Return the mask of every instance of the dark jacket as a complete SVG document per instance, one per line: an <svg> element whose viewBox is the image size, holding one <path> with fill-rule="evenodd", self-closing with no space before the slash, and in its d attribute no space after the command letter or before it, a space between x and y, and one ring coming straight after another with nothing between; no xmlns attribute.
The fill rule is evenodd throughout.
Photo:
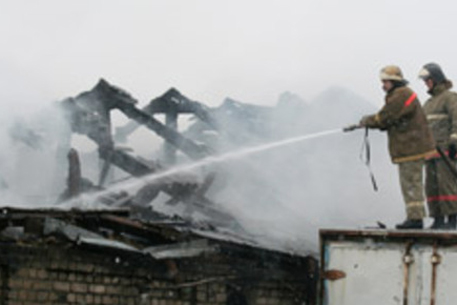
<svg viewBox="0 0 457 305"><path fill-rule="evenodd" d="M411 89L405 86L401 86L395 88L386 94L384 107L378 113L363 120L363 125L370 128L377 128L382 130L386 130L388 134L389 150L393 163L398 163L423 159L435 153L435 146L433 138L428 126L425 115L420 103L415 94Z"/></svg>
<svg viewBox="0 0 457 305"><path fill-rule="evenodd" d="M436 142L446 150L450 143L457 144L457 93L449 91L453 84L449 80L447 82L435 86L429 93L432 96L426 102L423 107L428 123L430 129Z"/></svg>

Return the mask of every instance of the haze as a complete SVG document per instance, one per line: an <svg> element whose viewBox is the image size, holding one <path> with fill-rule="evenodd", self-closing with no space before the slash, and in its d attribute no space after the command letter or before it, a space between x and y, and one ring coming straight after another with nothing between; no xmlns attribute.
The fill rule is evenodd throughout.
<svg viewBox="0 0 457 305"><path fill-rule="evenodd" d="M56 181L64 184L66 165L56 164L52 151L65 130L57 114L43 109L52 103L91 89L101 77L127 90L138 99L141 107L173 86L190 98L214 107L220 105L226 97L252 104L274 106L283 92L287 91L301 97L305 102L330 103L320 98L322 92L335 87L348 89L372 104L374 109L383 106L383 94L378 77L379 69L388 64L398 64L423 103L427 97L425 87L416 77L422 65L431 61L441 64L449 79L457 80L457 47L453 40L456 3L449 1L367 1L357 0L291 1L238 1L181 0L149 1L80 0L76 2L51 0L32 1L18 0L12 1L0 0L0 131L0 163L3 172L22 183L11 189L25 192L28 199L43 195L44 190L54 197L60 192L55 189ZM336 225L353 226L370 224L379 219L391 223L402 220L404 211L399 189L396 168L390 164L384 136L375 135L373 164L380 186L379 194L373 194L366 170L358 159L360 133L348 139L331 137L293 148L287 153L292 157L284 159L284 151L248 163L265 180L260 182L270 186L282 176L282 182L269 189L280 196L290 213L284 213L284 208L269 204L268 210L262 200L255 201L259 192L258 185L248 185L239 177L246 176L243 162L231 174L236 182L224 190L224 197L233 199L236 193L237 204L231 208L247 218L265 222L256 231L293 233L302 238L299 233L309 229L306 239L316 239L316 228ZM12 143L2 129L15 115L46 123L42 129L52 136L47 142L49 150L33 153ZM338 119L323 112L312 120L315 127L338 128L328 121ZM44 171L58 172L53 182L37 183ZM346 115L356 122L362 109L348 109ZM301 160L300 165L286 163L290 160ZM287 129L288 117L284 117L282 127ZM35 117L37 110L41 111L40 119ZM270 162L270 167L265 167L265 160ZM295 213L296 219L291 221L290 216Z"/></svg>
<svg viewBox="0 0 457 305"><path fill-rule="evenodd" d="M276 103L278 95L285 90L293 91L307 100L332 84L349 88L378 105L382 105L382 92L377 78L379 69L384 65L392 63L400 65L413 86L424 100L425 90L416 77L418 71L425 62L435 61L441 64L451 80L457 76L456 47L451 37L455 31L453 1L365 1L359 0L287 1L212 1L206 0L184 1L110 1L2 0L0 4L0 78L2 103L23 103L33 97L34 102L47 102L77 93L93 86L101 76L128 89L144 103L173 86L195 99L216 106L227 96L250 103L270 105Z"/></svg>

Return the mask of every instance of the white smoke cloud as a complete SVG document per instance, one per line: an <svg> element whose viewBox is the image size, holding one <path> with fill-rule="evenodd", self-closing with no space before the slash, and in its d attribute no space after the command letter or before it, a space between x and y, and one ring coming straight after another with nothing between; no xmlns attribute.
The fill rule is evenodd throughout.
<svg viewBox="0 0 457 305"><path fill-rule="evenodd" d="M230 211L249 233L265 245L286 250L301 251L317 251L318 228L356 228L375 225L378 219L390 225L404 217L404 209L398 185L398 179L395 166L391 164L387 152L386 136L377 132L371 132L372 148L372 166L379 185L379 192L375 193L372 188L368 172L359 157L363 136L362 130L351 133L335 133L234 158L212 165L203 166L205 173L216 167L219 175L207 194L221 209ZM28 107L26 112L2 113L0 136L0 162L1 176L7 186L3 190L2 204L37 206L52 206L65 187L66 177L68 173L66 155L70 147L72 137L67 123L57 108L51 103L48 107ZM354 123L363 115L376 110L371 104L345 89L331 88L309 103L302 101L299 96L292 94L283 95L277 107L262 107L230 101L218 108L225 115L219 115L222 133L206 132L205 140L221 152L240 151L248 147L321 132ZM80 149L83 175L96 183L100 169L95 146L81 141L75 148ZM170 214L183 212L183 206L169 207L163 204L164 198L153 202L153 207ZM145 159L159 156L160 147L142 142ZM30 132L40 139L35 148L22 137ZM126 175L117 173L111 178L115 180ZM241 109L245 116L237 117L237 112ZM20 134L16 138L12 137L11 130ZM203 174L198 167L194 172L198 175Z"/></svg>
<svg viewBox="0 0 457 305"><path fill-rule="evenodd" d="M2 113L0 132L0 176L3 183L2 194L2 204L17 205L42 206L54 203L64 187L67 163L66 156L69 146L69 128L57 106L50 104L46 107L35 107L32 111L29 107L26 111L9 111L7 107Z"/></svg>

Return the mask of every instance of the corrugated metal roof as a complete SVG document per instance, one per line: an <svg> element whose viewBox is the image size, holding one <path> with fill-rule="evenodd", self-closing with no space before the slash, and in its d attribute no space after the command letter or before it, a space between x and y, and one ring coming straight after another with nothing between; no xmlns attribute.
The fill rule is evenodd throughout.
<svg viewBox="0 0 457 305"><path fill-rule="evenodd" d="M104 239L104 237L98 234L92 232L88 230L72 225L60 220L48 217L45 217L44 228L43 235L49 235L55 233L61 234L68 238L69 240L73 241L77 241L79 238L84 237L95 239Z"/></svg>
<svg viewBox="0 0 457 305"><path fill-rule="evenodd" d="M45 236L52 235L58 235L80 245L88 245L137 252L147 253L156 259L194 257L216 252L222 248L227 249L238 250L270 252L275 256L285 255L289 257L305 257L306 255L282 251L259 243L254 239L245 234L238 234L232 230L219 228L203 223L194 223L181 219L170 218L147 221L131 219L126 211L106 211L76 210L64 211L53 209L21 209L4 207L0 214L0 219L6 226L26 227L32 225L32 233ZM210 241L212 245L202 245L201 242L194 243L195 240L205 240ZM106 238L104 232L111 234L115 240ZM153 247L149 245L158 245Z"/></svg>
<svg viewBox="0 0 457 305"><path fill-rule="evenodd" d="M117 249L135 252L142 252L136 248L121 242L113 240L109 240L104 238L79 237L77 241L78 244L82 244L93 245L101 247L115 248Z"/></svg>
<svg viewBox="0 0 457 305"><path fill-rule="evenodd" d="M144 253L150 254L153 258L160 260L160 259L183 258L195 257L200 256L206 254L218 252L219 248L217 245L210 245L208 240L202 239L189 242L179 243L174 244L170 245L162 246L149 247L142 250L143 254Z"/></svg>

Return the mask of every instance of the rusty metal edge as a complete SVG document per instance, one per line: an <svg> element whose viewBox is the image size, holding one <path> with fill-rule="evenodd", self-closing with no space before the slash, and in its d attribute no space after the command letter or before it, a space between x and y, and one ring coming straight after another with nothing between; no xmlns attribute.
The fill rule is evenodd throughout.
<svg viewBox="0 0 457 305"><path fill-rule="evenodd" d="M437 268L438 266L441 262L441 257L439 253L438 252L438 245L436 242L433 247L433 252L431 260L432 266L431 287L430 305L435 305L436 301L436 290L437 272Z"/></svg>
<svg viewBox="0 0 457 305"><path fill-rule="evenodd" d="M344 236L345 237L353 238L364 237L379 238L406 239L417 238L422 239L445 240L455 240L457 243L457 231L444 231L422 230L378 230L374 229L358 230L344 230L324 229L319 230L319 234L322 238L327 239L332 239Z"/></svg>

